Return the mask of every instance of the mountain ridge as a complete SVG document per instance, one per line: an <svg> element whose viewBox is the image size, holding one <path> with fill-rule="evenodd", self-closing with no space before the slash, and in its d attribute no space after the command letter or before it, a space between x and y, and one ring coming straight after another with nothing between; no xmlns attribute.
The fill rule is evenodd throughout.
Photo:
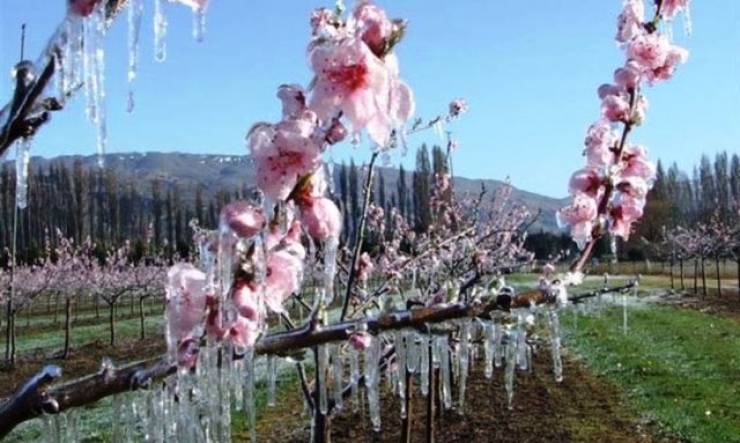
<svg viewBox="0 0 740 443"><path fill-rule="evenodd" d="M222 190L231 190L254 185L254 166L248 155L196 154L180 152L169 152L149 151L143 152L110 153L105 155L105 168L114 170L119 177L133 184L143 194L150 192L149 186L152 180L158 179L165 189L177 186L185 200L193 198L196 189L200 186L206 196L213 195ZM566 204L567 199L551 197L520 189L512 185L511 203L524 205L533 214L540 214L530 228L531 233L541 230L552 232L559 232L555 219L555 211ZM35 156L31 158L31 168L47 168L52 164L64 163L68 168L78 161L85 168L96 168L97 155L61 155L54 157L45 157ZM476 179L459 176L454 176L453 181L455 193L479 193L482 183L491 194L507 183L496 179ZM397 167L379 167L385 183L386 195L392 195L397 188L398 172ZM414 171L407 171L408 186ZM338 182L336 174L333 181Z"/></svg>

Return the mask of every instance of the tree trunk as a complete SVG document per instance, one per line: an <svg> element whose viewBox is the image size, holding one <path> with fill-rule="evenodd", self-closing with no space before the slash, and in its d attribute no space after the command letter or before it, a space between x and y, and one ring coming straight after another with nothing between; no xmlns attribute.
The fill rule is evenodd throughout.
<svg viewBox="0 0 740 443"><path fill-rule="evenodd" d="M62 357L64 360L68 357L70 349L71 322L71 298L66 296L65 301L65 334L64 347Z"/></svg>
<svg viewBox="0 0 740 443"><path fill-rule="evenodd" d="M12 303L12 299L9 297L6 304L6 338L5 359L7 363L11 363L11 358L10 354L11 350L11 339L12 317L13 306Z"/></svg>
<svg viewBox="0 0 740 443"><path fill-rule="evenodd" d="M414 379L410 371L406 370L405 373L405 398L404 398L406 414L402 418L402 426L401 443L411 443L413 416L412 406L413 407L412 397L413 393L412 385Z"/></svg>
<svg viewBox="0 0 740 443"><path fill-rule="evenodd" d="M58 320L59 302L60 295L58 292L55 296L54 316L54 324L56 325L58 324Z"/></svg>
<svg viewBox="0 0 740 443"><path fill-rule="evenodd" d="M694 294L698 296L698 259L696 256L694 259L694 271L693 275L694 281Z"/></svg>
<svg viewBox="0 0 740 443"><path fill-rule="evenodd" d="M679 259L680 279L681 291L685 290L684 279L684 273L683 262L683 258L682 258L680 259Z"/></svg>
<svg viewBox="0 0 740 443"><path fill-rule="evenodd" d="M145 339L145 326L144 305L144 298L139 298L139 306L140 328L140 339L143 340Z"/></svg>
<svg viewBox="0 0 740 443"><path fill-rule="evenodd" d="M109 316L110 338L110 344L113 348L115 345L115 304L111 303L109 303Z"/></svg>
<svg viewBox="0 0 740 443"><path fill-rule="evenodd" d="M433 362L433 357L432 346L429 346L427 351L429 354L429 366L428 364L429 378L428 383L429 383L427 400L426 435L426 443L434 443L435 439L435 411L437 391L437 386L436 373Z"/></svg>
<svg viewBox="0 0 740 443"><path fill-rule="evenodd" d="M717 282L718 296L721 297L722 295L721 277L720 268L720 258L718 254L715 257L716 272Z"/></svg>
<svg viewBox="0 0 740 443"><path fill-rule="evenodd" d="M705 266L705 258L702 254L701 261L701 272L703 295L705 298L707 295L706 277Z"/></svg>
<svg viewBox="0 0 740 443"><path fill-rule="evenodd" d="M670 264L670 270L669 268L670 276L671 288L672 290L675 289L674 280L674 275L673 270L674 266L673 259L671 259Z"/></svg>

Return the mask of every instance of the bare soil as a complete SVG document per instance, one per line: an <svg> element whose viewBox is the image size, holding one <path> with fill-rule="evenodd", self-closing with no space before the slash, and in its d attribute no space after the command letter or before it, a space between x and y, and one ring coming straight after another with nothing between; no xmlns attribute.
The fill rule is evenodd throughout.
<svg viewBox="0 0 740 443"><path fill-rule="evenodd" d="M565 378L560 384L554 381L549 357L543 348L535 357L534 370L530 373L517 372L513 409L507 409L503 384L503 371L497 370L491 380L485 379L478 361L470 376L464 413L457 409L444 411L436 422L436 442L650 442L677 441L669 436L661 435L656 425L635 416L624 403L621 394L614 386L590 373L574 360L566 359L564 363ZM332 441L337 442L398 442L401 436L400 402L386 388L382 395L382 432L374 434L365 407L355 413L351 404L332 419ZM276 407L258 421L258 441L279 442L303 442L309 439L308 416L299 413L302 402L300 390L292 390L279 400ZM417 388L414 393L411 442L425 442L426 398L421 396ZM238 440L247 441L247 435L240 435Z"/></svg>

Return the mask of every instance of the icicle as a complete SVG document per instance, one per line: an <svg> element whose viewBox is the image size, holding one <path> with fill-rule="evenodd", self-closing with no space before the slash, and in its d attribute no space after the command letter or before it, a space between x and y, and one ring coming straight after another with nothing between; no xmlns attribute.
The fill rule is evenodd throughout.
<svg viewBox="0 0 740 443"><path fill-rule="evenodd" d="M485 338L484 349L484 355L485 363L484 368L485 377L489 379L493 376L493 358L495 343L495 330L493 324L486 322L483 324Z"/></svg>
<svg viewBox="0 0 740 443"><path fill-rule="evenodd" d="M360 377L359 362L359 351L355 350L354 348L350 348L350 379L351 393L353 404L353 410L356 411L359 405L358 385Z"/></svg>
<svg viewBox="0 0 740 443"><path fill-rule="evenodd" d="M203 41L206 29L206 14L205 7L196 7L193 11L193 37L198 43Z"/></svg>
<svg viewBox="0 0 740 443"><path fill-rule="evenodd" d="M245 377L244 392L243 396L244 404L243 408L247 415L251 441L252 443L256 443L256 415L255 392L255 381L254 358L254 350L250 347L245 352L244 358L245 372Z"/></svg>
<svg viewBox="0 0 740 443"><path fill-rule="evenodd" d="M690 7L690 2L687 2L683 13L684 25L684 31L687 36L689 36L692 34L693 28Z"/></svg>
<svg viewBox="0 0 740 443"><path fill-rule="evenodd" d="M275 400L276 380L277 376L276 359L275 355L269 355L267 361L267 375L268 379L267 396L267 405L271 407L275 405Z"/></svg>
<svg viewBox="0 0 740 443"><path fill-rule="evenodd" d="M408 334L400 330L395 332L395 343L396 365L393 365L396 371L397 387L398 393L402 400L405 393L407 362L407 348L405 342L405 338L408 339L409 349L416 346L410 345L413 340L409 333L409 337L404 337ZM406 403L402 401L402 405Z"/></svg>
<svg viewBox="0 0 740 443"><path fill-rule="evenodd" d="M318 393L319 397L319 409L322 415L326 415L328 413L327 382L327 375L329 367L329 356L328 347L331 345L322 345L318 347L318 356L317 377L319 380L319 389Z"/></svg>
<svg viewBox="0 0 740 443"><path fill-rule="evenodd" d="M379 397L379 384L380 374L379 367L380 345L380 337L373 337L370 345L365 351L365 365L364 370L365 374L365 384L367 392L368 406L368 410L370 414L370 418L375 432L379 432L381 428L380 408Z"/></svg>
<svg viewBox="0 0 740 443"><path fill-rule="evenodd" d="M328 185L328 189L330 194L334 194L335 190L335 163L333 155L326 164L326 180Z"/></svg>
<svg viewBox="0 0 740 443"><path fill-rule="evenodd" d="M324 244L324 282L323 282L325 291L326 305L330 305L333 301L334 297L334 282L336 271L337 254L339 243L339 239L335 237L329 237Z"/></svg>
<svg viewBox="0 0 740 443"><path fill-rule="evenodd" d="M429 387L429 341L426 334L421 334L420 337L420 343L417 347L420 352L420 377L421 391L424 396L428 395Z"/></svg>
<svg viewBox="0 0 740 443"><path fill-rule="evenodd" d="M517 365L520 370L528 370L527 351L528 346L526 342L527 333L525 327L520 326L517 332L516 336L517 340L516 349L516 355Z"/></svg>
<svg viewBox="0 0 740 443"><path fill-rule="evenodd" d="M15 159L16 167L16 193L15 195L16 207L21 210L26 208L28 203L28 182L30 158L30 153L32 146L33 139L30 137L22 139L16 146L16 155Z"/></svg>
<svg viewBox="0 0 740 443"><path fill-rule="evenodd" d="M549 325L551 340L551 349L553 364L553 373L557 382L561 382L563 379L562 371L563 373L561 353L561 334L558 313L556 309L551 309L548 313Z"/></svg>
<svg viewBox="0 0 740 443"><path fill-rule="evenodd" d="M103 43L106 28L105 11L105 3L100 3L91 15L83 20L83 80L87 97L87 116L95 124L97 132L97 143L98 165L102 167L107 144L107 132L106 123L104 73L105 69L105 53Z"/></svg>
<svg viewBox="0 0 740 443"><path fill-rule="evenodd" d="M501 324L497 323L494 323L494 334L495 338L494 347L494 359L495 367L498 368L502 366L502 362L504 350L502 345L504 332Z"/></svg>
<svg viewBox="0 0 740 443"><path fill-rule="evenodd" d="M460 408L463 409L465 401L466 384L469 366L469 350L470 348L469 337L471 326L470 320L464 318L460 325L459 361L459 398Z"/></svg>
<svg viewBox="0 0 740 443"><path fill-rule="evenodd" d="M437 339L439 355L440 374L442 379L442 398L445 409L448 409L452 407L451 387L451 377L448 340L447 337L441 337Z"/></svg>
<svg viewBox="0 0 740 443"><path fill-rule="evenodd" d="M517 331L510 331L510 332L507 338L506 349L506 365L504 379L505 388L507 396L507 405L509 409L512 409L512 403L514 391L514 379L516 364L516 351L518 338L517 335Z"/></svg>
<svg viewBox="0 0 740 443"><path fill-rule="evenodd" d="M333 352L331 357L332 363L332 369L333 389L332 391L335 407L339 412L343 407L343 392L344 388L343 383L343 360L341 354L341 344L338 344L332 347Z"/></svg>
<svg viewBox="0 0 740 443"><path fill-rule="evenodd" d="M133 83L137 75L138 61L138 52L143 6L142 0L129 0L128 17L128 70L127 77L129 89L127 103L127 112L133 112L134 106L134 98Z"/></svg>
<svg viewBox="0 0 740 443"><path fill-rule="evenodd" d="M165 14L164 5L165 0L154 0L154 42L155 60L158 62L163 62L166 58L166 44L165 39L167 31L167 19Z"/></svg>
<svg viewBox="0 0 740 443"><path fill-rule="evenodd" d="M420 347L417 343L418 334L410 332L406 336L406 350L405 363L407 368L411 373L415 373L417 369L419 364L420 352Z"/></svg>

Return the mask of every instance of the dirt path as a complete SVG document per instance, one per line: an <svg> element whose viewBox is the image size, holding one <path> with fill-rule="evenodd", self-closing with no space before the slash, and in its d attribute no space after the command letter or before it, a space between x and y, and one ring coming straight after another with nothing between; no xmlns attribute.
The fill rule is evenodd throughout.
<svg viewBox="0 0 740 443"><path fill-rule="evenodd" d="M656 430L649 426L641 425L620 400L621 396L614 386L588 372L579 364L571 360L565 361L565 380L561 383L555 382L550 371L550 361L544 349L535 358L535 367L533 373L517 373L513 411L506 408L502 370L497 370L492 380L488 380L483 376L479 361L471 375L464 415L455 410L445 411L437 423L437 442L650 442L675 440L657 436ZM382 412L383 432L374 436L367 415L351 411L351 405L333 420L333 442L398 442L401 430L398 399L392 397L386 389L382 397ZM258 441L281 442L302 442L308 440L307 417L298 413L302 401L299 390L292 390L279 400L276 408L262 417L258 424ZM425 441L425 398L420 396L417 388L414 412L413 441Z"/></svg>

